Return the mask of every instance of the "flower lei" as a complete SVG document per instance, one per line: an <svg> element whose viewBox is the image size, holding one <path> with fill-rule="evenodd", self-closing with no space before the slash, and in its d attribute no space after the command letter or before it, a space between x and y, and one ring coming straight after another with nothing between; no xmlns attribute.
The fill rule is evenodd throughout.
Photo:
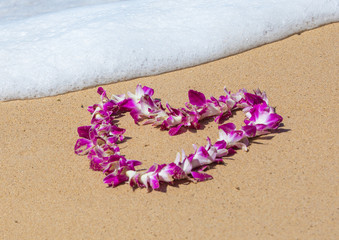
<svg viewBox="0 0 339 240"><path fill-rule="evenodd" d="M99 87L97 92L101 97L101 103L88 107L88 111L92 114L91 125L78 127L79 138L74 149L77 155L86 155L90 161L90 168L96 171L101 171L106 175L103 182L111 186L115 187L128 181L131 187L145 187L150 190L159 188L161 182L170 183L176 180L185 179L199 181L212 180L212 176L204 172L209 164L223 162L222 157L233 155L236 149L242 149L246 151L249 144L249 139L268 133L277 128L283 119L280 115L275 113L275 109L269 106L266 94L258 89L252 94L243 89L234 94L224 89L227 95L221 96L217 99L213 97L207 100L203 93L192 90L188 91L189 102L185 104L185 108L174 108L166 103L166 110L158 99L153 99L154 90L146 86L137 85L135 94L128 92L128 97L124 95L112 95L112 99L108 98L104 89ZM136 123L144 121L144 124L150 124L163 130L168 130L171 136L179 134L182 128L189 128L200 129L199 121L205 118L214 116L218 124L232 116L232 111L241 109L245 114L244 126L237 130L235 124L229 123L219 125L219 138L213 145L208 137L207 144L199 147L193 144L194 153L187 155L182 150L182 154L178 153L174 162L167 164L155 164L145 171L141 172L134 168L142 163L135 160L128 160L121 154L117 144L124 139L123 135L126 130L117 126L113 121L115 117L128 111Z"/></svg>

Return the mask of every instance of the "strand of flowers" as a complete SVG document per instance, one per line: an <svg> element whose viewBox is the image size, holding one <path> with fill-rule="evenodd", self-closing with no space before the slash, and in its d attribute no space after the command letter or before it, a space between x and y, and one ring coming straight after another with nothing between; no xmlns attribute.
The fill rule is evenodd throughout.
<svg viewBox="0 0 339 240"><path fill-rule="evenodd" d="M101 102L87 108L92 115L91 125L78 127L79 138L74 149L77 155L86 155L90 161L90 168L96 171L102 171L106 176L102 182L114 187L128 181L132 187L142 187L158 189L161 182L171 183L175 180L192 178L198 182L213 178L204 172L209 164L222 162L223 157L234 154L236 149L240 148L246 151L249 144L249 139L268 133L272 130L277 129L283 118L275 112L274 108L270 107L265 92L257 90L252 94L243 89L234 94L225 89L226 94L218 99L212 97L208 100L203 93L192 90L188 91L189 102L185 104L185 108L175 109L166 103L167 112L158 99L153 99L154 90L145 86L137 85L135 94L128 92L128 97L124 95L112 95L110 100L102 87L97 89L101 97ZM193 145L195 152L187 156L184 152L178 153L174 162L167 164L155 164L146 171L142 172L136 171L135 167L142 163L135 160L128 160L120 154L118 143L124 140L123 134L127 131L114 124L116 117L126 112L130 113L136 123L145 120L143 124L151 124L159 127L163 130L168 130L171 136L178 134L182 128L187 127L200 129L199 121L205 118L214 116L217 124L232 116L232 110L242 109L245 114L244 126L237 130L233 123L219 125L219 138L213 145L207 137L207 146L199 146Z"/></svg>

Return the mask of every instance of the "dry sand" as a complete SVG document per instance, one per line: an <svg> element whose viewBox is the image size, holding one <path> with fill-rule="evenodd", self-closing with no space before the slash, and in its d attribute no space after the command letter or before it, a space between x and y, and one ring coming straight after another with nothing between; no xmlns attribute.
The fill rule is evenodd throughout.
<svg viewBox="0 0 339 240"><path fill-rule="evenodd" d="M102 183L103 173L91 171L86 157L76 156L72 151L77 138L76 127L89 124L90 116L86 111L86 107L100 101L95 88L43 99L5 102L0 103L1 119L0 160L0 239L334 239L339 239L339 214L338 179L339 175L338 152L338 130L339 22L310 31L230 57L199 66L156 76L137 79L105 86L109 94L119 94L134 90L137 83L155 88L155 95L175 106L180 106L187 101L187 91L192 88L204 92L207 96L223 94L223 86L235 92L240 88L252 89L259 88L267 92L270 102L284 118L282 132L271 135L272 139L262 138L251 144L249 152L240 152L225 161L226 165L218 165L207 172L215 177L211 181L162 187L161 191L147 193L146 189L132 190L127 184L114 188L108 188ZM126 136L132 138L121 145L121 151L127 158L142 160L145 168L156 162L161 163L173 161L177 152L184 148L187 153L192 151L191 143L205 144L205 137L210 136L214 142L218 136L215 122L209 122L204 129L172 137L166 132L147 126L136 126L127 115L121 121L121 126L127 128ZM234 119L239 124L243 117L240 111Z"/></svg>

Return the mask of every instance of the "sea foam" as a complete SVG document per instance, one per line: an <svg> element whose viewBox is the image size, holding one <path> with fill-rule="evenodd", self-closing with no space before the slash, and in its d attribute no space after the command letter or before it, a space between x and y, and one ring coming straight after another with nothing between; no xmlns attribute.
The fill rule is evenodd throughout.
<svg viewBox="0 0 339 240"><path fill-rule="evenodd" d="M136 0L104 1L84 0L16 1L0 0L0 100L22 99L49 96L82 89L87 87L110 83L148 75L152 75L200 64L241 52L260 45L281 39L289 35L339 20L339 0L177 0Z"/></svg>

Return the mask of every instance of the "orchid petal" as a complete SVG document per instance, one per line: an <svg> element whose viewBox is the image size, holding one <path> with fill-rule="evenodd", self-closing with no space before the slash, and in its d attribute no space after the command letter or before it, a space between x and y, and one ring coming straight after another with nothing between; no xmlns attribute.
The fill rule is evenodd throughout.
<svg viewBox="0 0 339 240"><path fill-rule="evenodd" d="M233 123L227 123L222 125L221 125L217 128L220 129L221 129L225 132L230 132L235 130L236 128L235 124Z"/></svg>
<svg viewBox="0 0 339 240"><path fill-rule="evenodd" d="M199 107L203 106L206 102L206 98L204 94L200 92L193 90L189 90L188 94L189 98L189 102L193 105L199 106Z"/></svg>
<svg viewBox="0 0 339 240"><path fill-rule="evenodd" d="M254 105L260 104L264 102L264 100L259 96L254 94L248 93L247 92L245 93L244 94L246 98L246 100L248 104L253 106Z"/></svg>
<svg viewBox="0 0 339 240"><path fill-rule="evenodd" d="M129 178L125 175L116 175L113 173L112 173L108 175L103 179L103 182L111 186L115 187L122 183L126 182L128 179Z"/></svg>
<svg viewBox="0 0 339 240"><path fill-rule="evenodd" d="M214 178L210 175L202 172L191 172L191 174L196 181L201 182L199 181L204 181L209 180Z"/></svg>
<svg viewBox="0 0 339 240"><path fill-rule="evenodd" d="M257 130L255 126L251 126L247 125L248 126L243 126L242 129L247 137L255 137L256 133L256 129Z"/></svg>
<svg viewBox="0 0 339 240"><path fill-rule="evenodd" d="M153 89L146 86L144 86L142 87L144 94L151 96L153 96L154 92L154 90Z"/></svg>
<svg viewBox="0 0 339 240"><path fill-rule="evenodd" d="M89 139L89 132L91 128L91 126L82 126L77 128L79 129L77 130L78 132L79 137L80 137L84 138Z"/></svg>
<svg viewBox="0 0 339 240"><path fill-rule="evenodd" d="M169 130L169 135L172 136L177 135L179 133L180 129L183 125L184 124L179 124L178 126L174 127Z"/></svg>
<svg viewBox="0 0 339 240"><path fill-rule="evenodd" d="M81 155L86 155L93 146L94 148L94 145L92 141L87 139L78 139L75 145L74 150L76 154Z"/></svg>

